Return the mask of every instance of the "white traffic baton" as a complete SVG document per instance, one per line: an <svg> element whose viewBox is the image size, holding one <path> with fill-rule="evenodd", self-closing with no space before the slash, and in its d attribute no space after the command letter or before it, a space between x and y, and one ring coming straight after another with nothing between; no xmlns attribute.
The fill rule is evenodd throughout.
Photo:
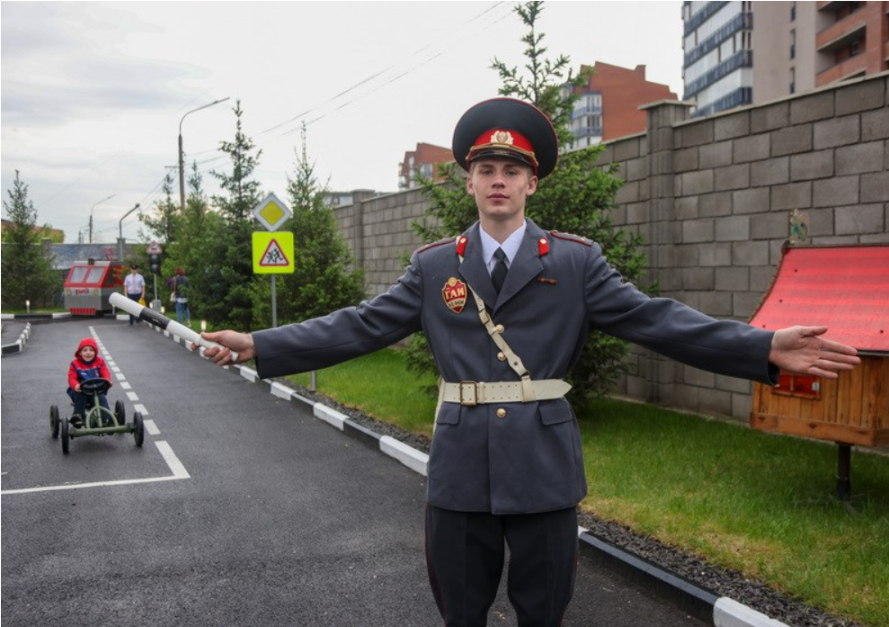
<svg viewBox="0 0 889 627"><path fill-rule="evenodd" d="M143 306L119 293L112 293L109 300L111 305L124 311L166 331L184 340L205 348L226 348L220 344L206 340L190 328L175 321L146 306ZM231 350L231 361L235 364L238 360L238 353Z"/></svg>

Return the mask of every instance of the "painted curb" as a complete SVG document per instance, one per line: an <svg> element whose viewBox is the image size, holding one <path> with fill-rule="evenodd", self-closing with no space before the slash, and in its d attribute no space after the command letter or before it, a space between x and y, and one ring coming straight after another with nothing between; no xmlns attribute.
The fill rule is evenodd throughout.
<svg viewBox="0 0 889 627"><path fill-rule="evenodd" d="M71 318L72 314L69 312L59 312L61 313L41 314L0 314L0 319L5 320L55 320L63 318Z"/></svg>
<svg viewBox="0 0 889 627"><path fill-rule="evenodd" d="M580 550L594 558L601 564L619 573L698 618L711 623L716 627L791 627L727 597L719 597L711 591L701 588L631 552L613 545L585 529L579 526L578 535ZM256 370L240 365L223 366L223 368L237 370L239 375L250 382L266 384L271 395L295 403L302 403L312 408L313 415L340 431L373 447L421 475L427 476L429 456L390 436L379 435L371 430L350 420L345 414L299 395L296 391L278 382L270 382L259 378ZM152 326L154 330L174 339L178 343L191 351L192 342L183 341L167 332ZM204 359L204 348L196 351ZM118 316L118 320L128 320L128 316Z"/></svg>
<svg viewBox="0 0 889 627"><path fill-rule="evenodd" d="M16 342L11 344L2 346L2 355L14 354L23 351L25 345L30 337L31 329L31 324L27 323L24 330L22 332ZM11 316L10 314L6 314L6 316Z"/></svg>
<svg viewBox="0 0 889 627"><path fill-rule="evenodd" d="M785 624L769 617L729 598L723 597L716 602L714 609L713 619L715 627L789 627Z"/></svg>

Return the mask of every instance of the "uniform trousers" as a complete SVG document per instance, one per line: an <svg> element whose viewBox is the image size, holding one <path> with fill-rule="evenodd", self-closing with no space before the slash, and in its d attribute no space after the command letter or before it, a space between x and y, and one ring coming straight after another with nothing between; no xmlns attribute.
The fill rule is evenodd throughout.
<svg viewBox="0 0 889 627"><path fill-rule="evenodd" d="M515 610L519 627L558 627L573 593L576 570L578 546L577 508L532 514L497 515L488 513L454 511L427 505L426 518L426 556L431 588L446 627L484 627L487 623L488 612L495 599L503 570L506 543L510 551L507 587L509 599Z"/></svg>
<svg viewBox="0 0 889 627"><path fill-rule="evenodd" d="M136 293L128 293L128 298L136 302L140 301L142 297L141 292ZM136 322L139 322L139 318L131 314L130 313L129 320L129 324L132 325Z"/></svg>

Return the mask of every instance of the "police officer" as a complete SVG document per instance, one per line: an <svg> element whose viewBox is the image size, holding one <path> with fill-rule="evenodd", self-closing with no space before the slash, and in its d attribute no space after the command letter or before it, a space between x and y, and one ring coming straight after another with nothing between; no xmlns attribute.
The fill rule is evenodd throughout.
<svg viewBox="0 0 889 627"><path fill-rule="evenodd" d="M447 626L484 626L503 571L505 544L510 550L508 593L522 627L559 625L573 591L577 546L576 506L587 490L578 425L565 395L570 386L564 381L593 327L696 367L735 377L774 383L779 368L833 378L859 361L852 348L822 339L825 328L796 327L769 332L738 322L714 320L672 299L646 297L608 265L598 244L579 237L542 229L524 216L526 200L556 165L559 143L549 119L535 107L517 100L497 97L470 108L457 124L452 145L456 160L468 173L466 187L478 205L479 221L463 234L417 250L397 284L371 301L302 323L245 334L226 331L204 335L228 348L207 350L206 355L221 365L229 363L232 349L244 360L255 358L259 375L265 378L322 368L380 349L423 329L443 379L428 469L427 520L427 562L432 592Z"/></svg>

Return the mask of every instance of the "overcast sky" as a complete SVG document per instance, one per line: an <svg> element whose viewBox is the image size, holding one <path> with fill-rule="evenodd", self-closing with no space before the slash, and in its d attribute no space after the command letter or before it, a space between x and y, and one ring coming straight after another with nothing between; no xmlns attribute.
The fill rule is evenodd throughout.
<svg viewBox="0 0 889 627"><path fill-rule="evenodd" d="M235 136L234 101L241 99L244 129L262 151L256 176L264 191L286 198L287 175L293 177L302 121L306 121L308 152L319 178L334 190L367 189L397 191L399 162L420 141L449 147L454 123L471 104L496 95L500 80L490 66L495 57L512 66L523 64L524 28L509 2L73 2L3 2L2 11L2 176L4 202L18 169L38 212L38 221L66 231L66 242L76 242L93 209L96 241L115 242L121 217L138 203L148 209L161 198L160 185L168 167L177 167L179 123L186 112L227 96L232 100L188 115L182 126L187 165L197 160L208 193L219 192L210 170L226 170L228 164L217 149ZM551 58L565 53L576 67L601 61L630 68L646 64L648 80L665 84L681 96L682 37L681 2L548 2L538 23ZM139 224L134 212L123 222L124 237L135 240Z"/></svg>

